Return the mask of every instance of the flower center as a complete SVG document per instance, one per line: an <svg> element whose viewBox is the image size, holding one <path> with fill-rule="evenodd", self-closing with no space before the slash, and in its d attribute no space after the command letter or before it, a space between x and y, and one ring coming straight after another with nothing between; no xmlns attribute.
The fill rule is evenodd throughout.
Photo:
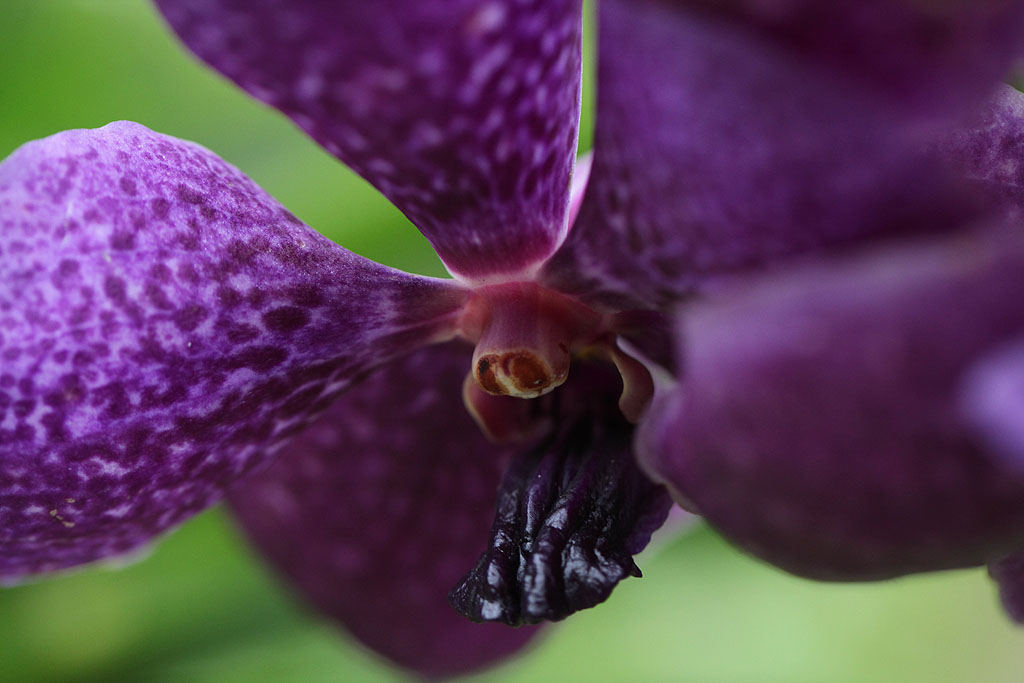
<svg viewBox="0 0 1024 683"><path fill-rule="evenodd" d="M530 282L516 282L480 287L468 307L462 326L463 336L477 343L473 359L472 374L478 386L490 395L533 398L546 394L563 383L567 378L572 353L596 340L606 328L604 316L577 301Z"/></svg>
<svg viewBox="0 0 1024 683"><path fill-rule="evenodd" d="M536 398L552 391L567 380L572 356L576 354L602 358L615 364L623 380L623 391L618 405L626 418L635 423L653 396L653 382L646 366L617 347L615 316L601 313L571 298L531 282L513 282L479 287L464 313L459 326L460 335L476 344L470 374L464 387L465 405L487 434L497 441L533 435L540 427L527 405L506 398Z"/></svg>

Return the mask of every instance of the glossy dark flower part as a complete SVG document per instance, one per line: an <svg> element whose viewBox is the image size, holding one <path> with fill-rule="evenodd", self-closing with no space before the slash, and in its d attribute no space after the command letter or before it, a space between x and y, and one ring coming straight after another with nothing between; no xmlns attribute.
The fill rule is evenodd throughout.
<svg viewBox="0 0 1024 683"><path fill-rule="evenodd" d="M1024 615L1024 233L1024 95L1001 85L1024 42L1024 1L608 0L600 1L595 150L578 164L582 9L580 0L325 1L309 0L157 0L159 9L190 50L260 100L276 107L393 201L429 238L455 279L439 280L402 273L362 259L317 235L211 151L125 122L28 143L0 165L0 579L7 581L127 553L225 496L254 543L314 606L391 661L429 676L448 676L487 665L521 648L537 631L468 620L519 625L559 619L605 599L667 516L671 496L749 552L796 574L822 579L871 580L915 572L989 564L1011 616Z"/></svg>
<svg viewBox="0 0 1024 683"><path fill-rule="evenodd" d="M490 548L449 595L456 609L479 621L501 621L513 626L556 619L604 601L618 581L641 574L632 557L646 546L652 533L664 523L672 501L665 490L643 475L630 452L633 429L615 403L621 384L612 364L584 362L575 367L573 381L564 388L538 401L537 412L558 422L533 448L522 451L510 464L500 488Z"/></svg>

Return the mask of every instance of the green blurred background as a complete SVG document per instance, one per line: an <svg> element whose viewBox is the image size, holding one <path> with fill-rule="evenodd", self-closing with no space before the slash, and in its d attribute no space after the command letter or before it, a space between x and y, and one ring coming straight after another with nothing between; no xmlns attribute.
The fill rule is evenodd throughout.
<svg viewBox="0 0 1024 683"><path fill-rule="evenodd" d="M1024 679L1024 631L1015 631L998 610L993 589L981 570L928 576L872 585L820 585L793 579L743 556L700 526L640 561L646 578L624 582L606 605L573 617L520 659L473 680L669 681L763 683L900 681L905 683L1018 682ZM70 128L96 127L118 119L133 119L161 132L202 143L245 171L303 220L358 253L415 272L441 276L445 272L424 239L382 197L313 144L281 116L251 100L185 55L144 0L0 0L0 158L24 142ZM11 683L110 681L222 682L391 681L409 677L386 666L298 604L244 545L227 515L217 508L192 520L126 569L96 568L0 591L0 681Z"/></svg>

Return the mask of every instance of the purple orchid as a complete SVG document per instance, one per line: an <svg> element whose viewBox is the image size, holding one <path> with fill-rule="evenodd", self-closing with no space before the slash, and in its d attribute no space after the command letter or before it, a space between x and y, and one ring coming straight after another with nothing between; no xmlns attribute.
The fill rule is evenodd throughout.
<svg viewBox="0 0 1024 683"><path fill-rule="evenodd" d="M430 240L455 279L428 279L374 264L320 237L212 152L128 122L64 133L25 145L0 165L0 579L10 580L128 553L225 496L252 540L312 604L392 661L430 676L450 675L486 665L523 647L537 629L505 627L557 620L607 599L676 502L700 514L741 548L791 572L824 580L871 580L924 571L989 564L1011 615L1024 621L1024 238L1024 94L1000 85L1024 42L1024 1L923 3L912 0L602 0L594 157L576 163L581 73L581 0L482 1L156 0L171 26L197 55L262 101L275 106L393 201Z"/></svg>

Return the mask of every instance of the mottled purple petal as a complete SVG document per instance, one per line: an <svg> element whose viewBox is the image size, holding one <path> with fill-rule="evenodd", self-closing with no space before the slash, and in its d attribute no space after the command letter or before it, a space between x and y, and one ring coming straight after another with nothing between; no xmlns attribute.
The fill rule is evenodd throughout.
<svg viewBox="0 0 1024 683"><path fill-rule="evenodd" d="M245 481L232 492L231 503L256 544L314 607L341 624L368 646L402 666L433 676L449 676L489 664L523 646L536 631L473 623L456 613L445 600L448 591L474 562L486 544L500 477L515 449L491 445L465 411L459 399L473 349L456 342L449 345L422 350L386 366L341 399L265 471Z"/></svg>
<svg viewBox="0 0 1024 683"><path fill-rule="evenodd" d="M389 197L428 237L452 273L473 280L528 270L550 255L564 233L579 117L581 0L490 0L334 2L312 0L156 0L167 19L192 50L253 95L283 111L314 138Z"/></svg>
<svg viewBox="0 0 1024 683"><path fill-rule="evenodd" d="M449 596L454 607L474 621L494 621L516 626L563 619L573 613L603 602L622 579L642 574L632 558L648 544L652 533L664 523L672 504L664 488L651 482L638 468L632 453L633 427L616 408L622 383L611 364L576 363L569 383L539 402L538 410L554 418L555 430L538 444L517 456L502 481L489 547Z"/></svg>
<svg viewBox="0 0 1024 683"><path fill-rule="evenodd" d="M959 128L936 144L941 153L952 160L957 170L1003 203L1014 218L1019 220L1024 213L1024 94L1009 86L1003 86L981 110L971 125Z"/></svg>
<svg viewBox="0 0 1024 683"><path fill-rule="evenodd" d="M1024 547L1024 474L988 451L960 410L960 387L975 360L1024 333L1024 240L1014 231L965 236L956 240L886 249L857 258L748 281L732 293L684 314L680 345L684 352L685 380L675 394L656 405L643 437L644 463L720 530L746 550L793 573L823 579L856 580L980 564Z"/></svg>
<svg viewBox="0 0 1024 683"><path fill-rule="evenodd" d="M989 564L989 574L995 580L999 588L999 597L1008 616L1019 624L1024 625L1024 552L1010 555Z"/></svg>
<svg viewBox="0 0 1024 683"><path fill-rule="evenodd" d="M1024 3L1014 0L955 0L951 2L924 0L668 0L673 3L741 23L778 42L798 58L833 70L852 87L862 88L887 99L905 112L932 117L965 111L989 93L994 84L1008 77L1013 61L1021 55L1024 44Z"/></svg>
<svg viewBox="0 0 1024 683"><path fill-rule="evenodd" d="M905 131L859 93L827 77L813 64L793 57L773 43L743 29L656 4L605 0L600 5L599 79L593 168L580 212L567 241L542 274L553 287L616 307L663 306L692 292L708 276L830 246L891 234L942 230L958 224L969 212L937 163L923 157Z"/></svg>
<svg viewBox="0 0 1024 683"><path fill-rule="evenodd" d="M0 166L0 578L57 569L128 551L217 500L226 485L261 463L360 374L392 356L452 334L452 320L465 295L452 283L411 276L380 266L341 249L298 221L242 174L203 148L122 121L97 130L69 131L22 147Z"/></svg>

